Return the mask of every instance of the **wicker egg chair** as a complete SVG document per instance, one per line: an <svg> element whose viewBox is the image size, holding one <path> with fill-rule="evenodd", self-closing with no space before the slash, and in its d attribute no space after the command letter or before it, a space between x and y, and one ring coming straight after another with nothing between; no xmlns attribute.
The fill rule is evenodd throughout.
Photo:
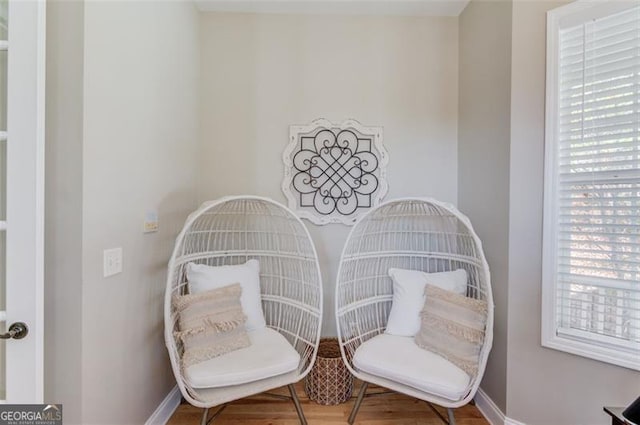
<svg viewBox="0 0 640 425"><path fill-rule="evenodd" d="M289 398L293 401L301 423L307 424L293 385L305 377L314 363L319 343L322 318L322 290L320 270L315 248L306 227L288 208L270 199L252 196L225 197L205 204L189 216L177 239L169 265L165 302L165 338L174 374L183 397L192 405L204 408L202 423L206 424L216 417L229 402L287 385L292 397L272 395ZM189 290L186 274L187 264L191 262L213 266L242 264L251 259L258 259L260 268L261 301L267 328L277 331L298 352L300 359L297 368L291 372L237 385L193 388L181 365L181 342L174 337L177 328L177 319L171 300L175 294L185 295ZM209 418L209 408L219 406L218 410Z"/></svg>
<svg viewBox="0 0 640 425"><path fill-rule="evenodd" d="M466 404L472 400L478 388L484 372L493 337L493 305L489 269L478 237L473 230L470 221L452 205L430 199L413 198L395 200L384 203L371 210L355 224L344 247L338 271L335 306L338 337L343 358L351 373L364 382L350 416L349 423L353 422L370 383L432 403L448 408L448 421L452 425L455 421L452 409ZM428 273L465 269L468 275L466 296L487 301L487 318L484 341L481 348L477 376L465 378L470 382L460 388L460 396L453 399L438 392L429 392L410 385L359 370L354 364L353 359L359 347L368 340L384 333L392 303L393 283L388 273L389 267L424 271ZM405 346L412 350L416 347L411 337L410 344ZM430 405L443 421L448 422Z"/></svg>

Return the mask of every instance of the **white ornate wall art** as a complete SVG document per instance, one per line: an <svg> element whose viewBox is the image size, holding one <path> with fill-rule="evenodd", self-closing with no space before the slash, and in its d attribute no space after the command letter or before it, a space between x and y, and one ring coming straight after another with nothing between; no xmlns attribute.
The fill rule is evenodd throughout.
<svg viewBox="0 0 640 425"><path fill-rule="evenodd" d="M383 145L383 127L367 127L354 120L348 120L336 125L325 119L317 119L307 126L290 126L290 141L283 154L285 169L282 189L288 200L289 207L302 217L316 224L340 223L352 225L362 213L381 202L388 190L386 171L389 156Z"/></svg>

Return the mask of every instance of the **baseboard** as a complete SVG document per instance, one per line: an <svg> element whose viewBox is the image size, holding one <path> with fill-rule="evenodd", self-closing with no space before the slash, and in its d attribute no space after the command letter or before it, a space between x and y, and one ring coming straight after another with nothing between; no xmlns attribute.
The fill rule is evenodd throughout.
<svg viewBox="0 0 640 425"><path fill-rule="evenodd" d="M507 417L487 394L481 389L479 389L476 394L475 399L476 406L478 409L491 425L527 425L523 423Z"/></svg>
<svg viewBox="0 0 640 425"><path fill-rule="evenodd" d="M476 406L483 415L491 425L507 425L506 420L506 416L498 407L488 395L481 389L479 389L476 394L474 399L475 399Z"/></svg>
<svg viewBox="0 0 640 425"><path fill-rule="evenodd" d="M181 402L181 394L177 384L168 394L149 418L144 425L165 425L169 420Z"/></svg>

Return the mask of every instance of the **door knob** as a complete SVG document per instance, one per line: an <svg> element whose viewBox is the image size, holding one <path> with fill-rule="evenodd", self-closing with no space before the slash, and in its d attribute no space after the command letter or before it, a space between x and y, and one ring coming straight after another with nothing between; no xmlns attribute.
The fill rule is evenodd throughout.
<svg viewBox="0 0 640 425"><path fill-rule="evenodd" d="M17 322L10 325L9 331L3 334L0 334L0 339L21 339L27 336L29 331L28 327L25 323L21 322Z"/></svg>

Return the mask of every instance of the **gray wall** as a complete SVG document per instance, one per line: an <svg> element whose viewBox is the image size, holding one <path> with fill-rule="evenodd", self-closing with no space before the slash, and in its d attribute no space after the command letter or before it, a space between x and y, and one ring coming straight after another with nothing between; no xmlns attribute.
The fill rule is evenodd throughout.
<svg viewBox="0 0 640 425"><path fill-rule="evenodd" d="M196 170L198 139L198 14L192 2L63 2L50 4L48 17L47 132L47 235L45 252L47 292L46 398L65 405L65 424L143 424L175 385L163 340L163 300L167 264L175 238L189 212L196 207ZM102 278L102 250L118 246L123 247L123 274ZM160 230L152 234L142 234L145 212L152 210L159 212Z"/></svg>
<svg viewBox="0 0 640 425"><path fill-rule="evenodd" d="M571 424L589 425L609 423L602 409L603 405L625 406L640 395L640 372L630 370L550 349L542 348L540 343L542 220L543 169L546 36L546 11L562 4L554 2L514 1L513 6L510 190L508 355L507 382L507 416L530 425Z"/></svg>
<svg viewBox="0 0 640 425"><path fill-rule="evenodd" d="M482 241L487 260L490 265L495 308L494 343L481 387L502 410L506 411L507 397L507 323L508 269L509 169L511 67L511 24L512 2L507 0L489 2L472 0L459 17L459 62L458 183L458 205L461 211L468 215Z"/></svg>
<svg viewBox="0 0 640 425"><path fill-rule="evenodd" d="M609 421L601 409L605 405L626 405L639 395L640 373L550 349L542 348L540 343L541 290L542 213L546 52L546 12L565 3L533 1L494 1L472 0L460 16L459 133L458 152L459 208L469 216L482 240L491 269L496 308L495 339L486 374L481 387L508 417L530 425L571 424L605 424Z"/></svg>
<svg viewBox="0 0 640 425"><path fill-rule="evenodd" d="M45 320L45 355L44 398L47 402L64 403L65 423L75 424L81 423L82 321L82 202L83 112L84 6L82 2L55 0L47 3L46 91L45 198Z"/></svg>
<svg viewBox="0 0 640 425"><path fill-rule="evenodd" d="M176 236L189 212L195 208L195 165L197 156L198 14L193 3L171 1L89 2L85 3L85 45L83 235L83 423L123 424L144 422L176 383L168 366L163 331L163 303L167 266ZM123 274L103 279L102 261L103 249L118 246L123 247ZM156 209L161 219L158 233L142 234L144 214Z"/></svg>
<svg viewBox="0 0 640 425"><path fill-rule="evenodd" d="M280 188L283 176L282 153L288 142L288 127L293 124L304 124L321 117L336 121L354 118L366 125L384 125L384 142L390 153L388 198L410 195L431 196L453 203L457 202L457 123L458 21L456 17L420 18L397 17L223 14L204 13L201 19L201 117L202 127L198 190L200 201L230 194L260 194L286 203ZM338 224L315 226L306 222L319 252L324 283L324 312L323 335L335 335L334 306L334 288L339 257L350 227Z"/></svg>

